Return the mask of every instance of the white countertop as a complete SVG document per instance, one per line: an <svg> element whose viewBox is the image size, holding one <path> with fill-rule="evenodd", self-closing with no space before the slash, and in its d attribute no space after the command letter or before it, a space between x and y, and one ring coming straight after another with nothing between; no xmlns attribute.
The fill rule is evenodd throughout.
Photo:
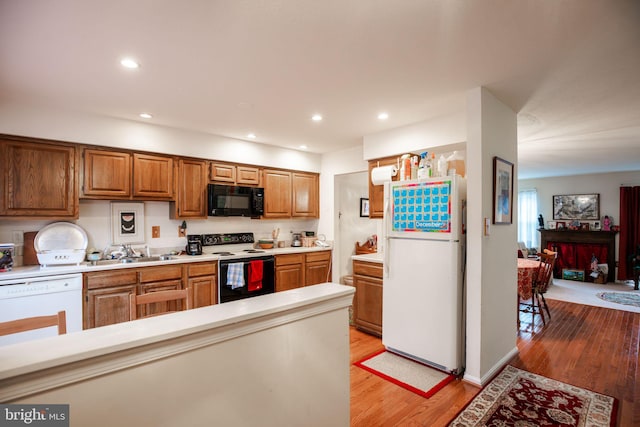
<svg viewBox="0 0 640 427"><path fill-rule="evenodd" d="M247 258L247 255L223 257L209 253L204 253L201 255L179 255L170 260L145 262L139 263L127 263L123 264L119 263L93 266L88 262L84 262L78 265L65 265L41 267L40 265L15 267L10 271L4 272L0 272L0 283L9 280L18 280L36 277L97 271L164 265L211 261L216 262L221 259ZM264 249L264 253L258 255L271 255L313 252L331 250L331 247L291 247L268 249ZM255 256L259 254L252 254Z"/></svg>
<svg viewBox="0 0 640 427"><path fill-rule="evenodd" d="M354 255L351 257L353 261L354 260L369 262L379 263L383 263L384 258L383 253L377 252L376 253L366 254Z"/></svg>

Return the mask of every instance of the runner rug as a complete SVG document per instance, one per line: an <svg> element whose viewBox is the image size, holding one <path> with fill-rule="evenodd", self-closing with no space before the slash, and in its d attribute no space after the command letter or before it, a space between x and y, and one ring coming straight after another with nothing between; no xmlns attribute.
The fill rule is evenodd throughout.
<svg viewBox="0 0 640 427"><path fill-rule="evenodd" d="M490 426L520 426L524 427L543 426L581 426L606 427L615 426L617 407L617 400L612 397L600 394L518 369L509 365L485 387L462 411L448 426L455 427Z"/></svg>
<svg viewBox="0 0 640 427"><path fill-rule="evenodd" d="M640 293L628 292L601 292L595 295L599 298L610 302L637 307L640 307Z"/></svg>
<svg viewBox="0 0 640 427"><path fill-rule="evenodd" d="M384 350L369 356L362 360L353 364L397 385L411 391L428 399L456 377L417 362Z"/></svg>

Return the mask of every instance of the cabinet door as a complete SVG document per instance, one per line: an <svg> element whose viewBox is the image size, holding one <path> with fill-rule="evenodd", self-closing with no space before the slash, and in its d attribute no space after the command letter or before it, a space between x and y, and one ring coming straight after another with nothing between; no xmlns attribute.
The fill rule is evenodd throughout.
<svg viewBox="0 0 640 427"><path fill-rule="evenodd" d="M131 195L131 153L90 149L85 149L83 156L84 160L83 171L83 196L89 196L93 198L129 198Z"/></svg>
<svg viewBox="0 0 640 427"><path fill-rule="evenodd" d="M236 170L237 172L236 179L236 183L240 185L259 185L260 181L260 172L259 168L255 167L243 166L237 166Z"/></svg>
<svg viewBox="0 0 640 427"><path fill-rule="evenodd" d="M236 169L235 165L226 164L222 163L211 162L210 169L210 181L232 184L236 183Z"/></svg>
<svg viewBox="0 0 640 427"><path fill-rule="evenodd" d="M188 287L190 290L192 296L193 308L208 306L216 303L217 283L216 276L205 276L188 279Z"/></svg>
<svg viewBox="0 0 640 427"><path fill-rule="evenodd" d="M374 167L393 165L397 164L397 157L389 158L369 161L368 181L369 185L369 218L383 218L384 202L384 185L374 185L371 181L371 173ZM395 180L399 177L397 176L392 179Z"/></svg>
<svg viewBox="0 0 640 427"><path fill-rule="evenodd" d="M265 190L264 211L263 217L268 218L286 218L291 217L291 173L287 171L264 169L264 186Z"/></svg>
<svg viewBox="0 0 640 427"><path fill-rule="evenodd" d="M166 302L161 302L142 305L138 306L138 317L141 317L177 311L186 309L186 305L179 301L170 301ZM182 281L179 279L175 280L168 280L160 282L154 282L141 284L139 294L144 294L152 292L171 290L178 290L182 289Z"/></svg>
<svg viewBox="0 0 640 427"><path fill-rule="evenodd" d="M174 170L173 159L169 157L151 155L147 154L133 153L133 197L152 199L172 199L174 195Z"/></svg>
<svg viewBox="0 0 640 427"><path fill-rule="evenodd" d="M178 165L177 201L172 204L173 208L172 212L173 218L180 219L187 218L196 219L207 219L207 188L206 169L207 165L205 161L184 159L180 159Z"/></svg>
<svg viewBox="0 0 640 427"><path fill-rule="evenodd" d="M358 275L354 275L354 285L356 289L354 305L354 322L356 327L378 336L382 335L382 279Z"/></svg>
<svg viewBox="0 0 640 427"><path fill-rule="evenodd" d="M130 320L129 309L129 295L136 293L136 285L129 285L125 286L110 287L94 289L90 289L85 292L84 309L84 327L85 329L114 324Z"/></svg>
<svg viewBox="0 0 640 427"><path fill-rule="evenodd" d="M275 288L276 292L281 291L299 288L304 286L305 282L304 267L305 261L304 254L300 253L296 254L277 255L275 258Z"/></svg>
<svg viewBox="0 0 640 427"><path fill-rule="evenodd" d="M317 174L311 174L292 172L292 189L293 193L292 202L292 217L308 217L317 218L319 209L319 182Z"/></svg>
<svg viewBox="0 0 640 427"><path fill-rule="evenodd" d="M319 252L306 253L305 268L305 286L323 283L330 281L331 277L330 258L331 260L331 251L323 251Z"/></svg>
<svg viewBox="0 0 640 427"><path fill-rule="evenodd" d="M0 215L51 218L78 218L78 190L75 147L70 145L26 142L3 138L0 142L0 164L3 168L0 172L0 187L2 191L0 198Z"/></svg>

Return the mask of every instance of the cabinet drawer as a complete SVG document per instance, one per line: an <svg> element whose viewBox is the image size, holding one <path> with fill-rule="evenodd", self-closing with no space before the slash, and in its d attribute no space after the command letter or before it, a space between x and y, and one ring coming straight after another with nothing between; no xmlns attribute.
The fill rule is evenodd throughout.
<svg viewBox="0 0 640 427"><path fill-rule="evenodd" d="M295 254L277 255L275 258L275 266L285 265L296 264L300 264L304 263L304 254L300 253Z"/></svg>
<svg viewBox="0 0 640 427"><path fill-rule="evenodd" d="M325 261L326 261L330 260L331 256L331 251L319 251L317 252L311 252L306 254L306 262Z"/></svg>
<svg viewBox="0 0 640 427"><path fill-rule="evenodd" d="M133 270L107 271L92 273L85 273L84 276L85 287L88 289L95 289L118 286L136 284L137 282L137 275L136 271L132 269Z"/></svg>
<svg viewBox="0 0 640 427"><path fill-rule="evenodd" d="M372 277L381 278L383 277L383 267L381 263L375 263L359 261L353 261L353 270L354 274L359 274Z"/></svg>
<svg viewBox="0 0 640 427"><path fill-rule="evenodd" d="M212 262L193 264L189 264L187 267L187 273L188 277L208 276L216 274L217 267L217 263L212 261Z"/></svg>
<svg viewBox="0 0 640 427"><path fill-rule="evenodd" d="M139 269L140 279L140 283L169 280L174 279L181 279L182 275L182 268L179 264L174 266L148 267Z"/></svg>

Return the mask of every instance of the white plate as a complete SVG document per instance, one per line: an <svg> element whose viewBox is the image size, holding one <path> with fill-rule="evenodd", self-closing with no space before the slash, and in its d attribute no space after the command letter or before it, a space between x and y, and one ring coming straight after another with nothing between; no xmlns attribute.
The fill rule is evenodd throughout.
<svg viewBox="0 0 640 427"><path fill-rule="evenodd" d="M37 252L42 253L51 251L70 250L80 250L85 251L88 244L88 240L86 232L80 227L75 224L66 222L58 222L47 225L38 232L34 240L34 247Z"/></svg>

